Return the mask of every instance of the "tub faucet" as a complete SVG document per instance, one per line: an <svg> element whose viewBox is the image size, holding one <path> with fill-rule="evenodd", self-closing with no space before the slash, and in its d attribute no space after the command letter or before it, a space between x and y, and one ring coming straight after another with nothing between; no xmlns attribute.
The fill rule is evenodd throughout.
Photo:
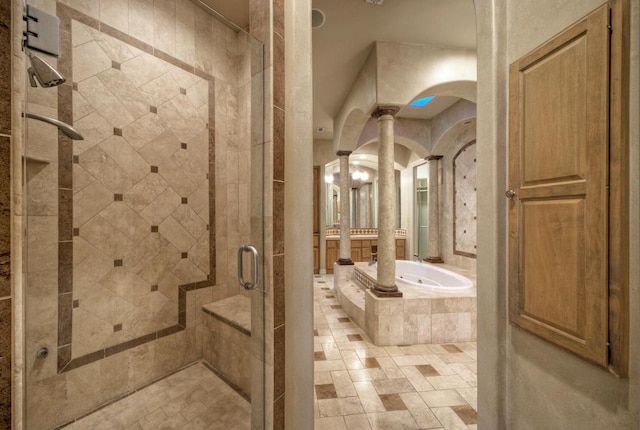
<svg viewBox="0 0 640 430"><path fill-rule="evenodd" d="M372 246L370 252L370 259L368 264L369 266L374 265L377 261L377 246Z"/></svg>
<svg viewBox="0 0 640 430"><path fill-rule="evenodd" d="M370 259L368 263L369 266L374 265L377 261L377 253L373 253L373 251L370 256Z"/></svg>

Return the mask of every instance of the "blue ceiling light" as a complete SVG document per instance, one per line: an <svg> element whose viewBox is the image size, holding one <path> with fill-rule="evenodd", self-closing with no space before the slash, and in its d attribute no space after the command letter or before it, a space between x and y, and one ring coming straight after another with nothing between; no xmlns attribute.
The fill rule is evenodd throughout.
<svg viewBox="0 0 640 430"><path fill-rule="evenodd" d="M422 107L426 105L430 102L436 97L434 96L426 96L428 97L423 97L415 100L410 103L409 102L409 106L418 107Z"/></svg>

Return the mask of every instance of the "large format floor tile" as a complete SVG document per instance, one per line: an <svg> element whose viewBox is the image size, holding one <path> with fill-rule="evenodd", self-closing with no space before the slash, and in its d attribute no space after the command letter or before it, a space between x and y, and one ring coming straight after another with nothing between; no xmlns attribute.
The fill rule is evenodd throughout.
<svg viewBox="0 0 640 430"><path fill-rule="evenodd" d="M204 364L198 363L182 370L87 416L66 427L65 430L145 430L150 429L157 430L200 429L204 430L225 429L250 429L251 405L213 373Z"/></svg>
<svg viewBox="0 0 640 430"><path fill-rule="evenodd" d="M475 342L437 345L416 345L381 347L373 345L367 335L348 318L339 305L333 293L333 277L329 275L315 275L314 280L315 430L343 430L457 429L468 430L477 428L477 371ZM68 430L161 429L171 430L188 429L214 429L237 430L250 428L251 405L247 402L202 364L195 364L67 426Z"/></svg>
<svg viewBox="0 0 640 430"><path fill-rule="evenodd" d="M348 430L453 429L469 430L477 428L477 384L476 343L437 344L379 347L374 345L362 329L353 323L343 311L333 292L333 275L314 275L314 345L316 398L315 419L315 430Z"/></svg>

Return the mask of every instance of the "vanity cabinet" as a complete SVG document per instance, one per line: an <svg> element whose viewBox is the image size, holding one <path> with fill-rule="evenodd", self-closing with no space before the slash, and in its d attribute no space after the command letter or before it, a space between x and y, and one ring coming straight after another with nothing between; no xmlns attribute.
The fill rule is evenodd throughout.
<svg viewBox="0 0 640 430"><path fill-rule="evenodd" d="M351 240L351 258L353 262L368 262L371 257L371 246L377 246L377 238L371 239L365 239L359 238ZM338 260L340 252L340 242L339 238L327 238L326 243L326 269L329 274L333 273L333 263ZM402 238L403 239L396 239L396 259L406 259L405 249L406 239Z"/></svg>

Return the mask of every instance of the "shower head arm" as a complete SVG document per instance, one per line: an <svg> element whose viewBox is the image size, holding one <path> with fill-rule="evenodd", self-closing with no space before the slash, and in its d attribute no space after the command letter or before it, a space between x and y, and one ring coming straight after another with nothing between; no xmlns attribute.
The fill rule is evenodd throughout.
<svg viewBox="0 0 640 430"><path fill-rule="evenodd" d="M24 114L25 117L34 119L48 123L53 125L57 127L67 136L74 140L84 140L83 136L76 130L71 126L61 121L52 118L37 114L26 112Z"/></svg>

